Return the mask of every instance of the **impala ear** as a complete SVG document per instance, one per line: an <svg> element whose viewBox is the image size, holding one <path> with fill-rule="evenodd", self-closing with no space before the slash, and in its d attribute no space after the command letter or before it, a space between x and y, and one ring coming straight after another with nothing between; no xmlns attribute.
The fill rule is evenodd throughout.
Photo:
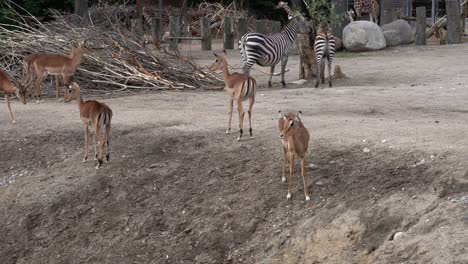
<svg viewBox="0 0 468 264"><path fill-rule="evenodd" d="M219 57L218 56L214 51L213 54L215 57Z"/></svg>
<svg viewBox="0 0 468 264"><path fill-rule="evenodd" d="M297 115L296 113L296 119L295 117L296 121L301 121L301 119L302 111L298 111Z"/></svg>
<svg viewBox="0 0 468 264"><path fill-rule="evenodd" d="M224 48L223 52L226 56L227 54L227 53L225 49Z"/></svg>
<svg viewBox="0 0 468 264"><path fill-rule="evenodd" d="M283 118L282 119L286 120L286 118L285 114L281 112L281 109L279 112L279 118Z"/></svg>

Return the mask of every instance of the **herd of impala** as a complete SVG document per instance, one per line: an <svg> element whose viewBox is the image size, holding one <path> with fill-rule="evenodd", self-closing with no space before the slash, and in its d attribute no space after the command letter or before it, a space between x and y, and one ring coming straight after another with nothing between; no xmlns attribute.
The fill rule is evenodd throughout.
<svg viewBox="0 0 468 264"><path fill-rule="evenodd" d="M89 125L93 127L94 157L97 169L103 164L103 155L105 151L105 160L109 162L109 145L112 111L106 104L93 100L83 101L80 86L75 82L70 83L70 79L74 74L81 61L83 54L92 52L91 48L87 47L84 40L77 45L72 47L70 54L66 56L58 54L32 54L24 58L24 79L15 85L4 71L0 71L0 92L5 94L7 106L12 122L15 123L15 119L10 107L9 94L15 94L25 105L28 97L33 97L29 87L35 75L34 88L34 96L37 102L41 102L41 84L47 74L55 76L56 84L56 97L59 98L60 76L67 87L64 92L64 101L68 102L74 99L77 100L81 119L85 130L84 163L88 158ZM243 130L244 111L242 102L248 99L249 133L253 136L252 125L252 110L255 99L257 84L255 79L245 73L229 73L226 51L221 54L214 54L216 59L209 69L214 71L222 70L225 88L229 95L229 119L226 134L230 132L234 99L237 101L239 117L239 133L238 140L242 138ZM290 169L289 185L287 197L289 199L291 195L291 186L294 169L294 160L298 157L301 161L301 172L303 180L305 199L310 200L307 193L304 160L309 141L309 132L300 119L301 113L280 113L280 116L278 120L278 127L282 144L283 156L282 154L283 168L282 180L285 181L285 168L286 158L289 157ZM100 148L99 157L97 151L96 136Z"/></svg>

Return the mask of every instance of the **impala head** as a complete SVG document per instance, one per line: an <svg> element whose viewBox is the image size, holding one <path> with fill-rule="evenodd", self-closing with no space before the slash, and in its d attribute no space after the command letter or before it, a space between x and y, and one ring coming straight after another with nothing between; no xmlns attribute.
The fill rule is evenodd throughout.
<svg viewBox="0 0 468 264"><path fill-rule="evenodd" d="M91 53L95 51L87 45L87 40L82 40L78 42L78 44L73 45L72 48L72 53L76 54L77 53L79 52L83 54L86 53Z"/></svg>
<svg viewBox="0 0 468 264"><path fill-rule="evenodd" d="M283 112L279 111L278 130L279 128L280 134L280 138L283 139L287 137L289 135L294 132L294 127L298 125L301 121L301 117L302 113L300 110L297 114L289 113L289 112L285 114Z"/></svg>
<svg viewBox="0 0 468 264"><path fill-rule="evenodd" d="M23 83L22 84L21 82L16 85L16 95L20 100L23 104L26 104L28 96L28 91L26 87Z"/></svg>
<svg viewBox="0 0 468 264"><path fill-rule="evenodd" d="M211 71L222 70L225 65L227 65L227 56L226 49L225 51L224 49L222 54L219 54L213 53L215 57L216 58L214 63L210 66L210 69Z"/></svg>
<svg viewBox="0 0 468 264"><path fill-rule="evenodd" d="M72 82L69 86L68 84L68 94L65 98L64 100L65 102L69 102L75 99L79 98L81 91L80 87L76 82Z"/></svg>

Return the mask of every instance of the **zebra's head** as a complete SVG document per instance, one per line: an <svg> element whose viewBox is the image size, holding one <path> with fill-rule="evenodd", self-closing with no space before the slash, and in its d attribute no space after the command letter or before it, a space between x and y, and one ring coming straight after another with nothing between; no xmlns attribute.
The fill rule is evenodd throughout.
<svg viewBox="0 0 468 264"><path fill-rule="evenodd" d="M290 20L294 17L294 13L293 12L288 5L288 3L283 1L280 1L275 7L275 9L283 9L287 12L288 16L289 21Z"/></svg>
<svg viewBox="0 0 468 264"><path fill-rule="evenodd" d="M222 70L225 68L223 67L227 67L227 56L226 49L225 51L224 49L222 54L213 53L215 57L216 58L214 63L210 66L210 69L211 71Z"/></svg>

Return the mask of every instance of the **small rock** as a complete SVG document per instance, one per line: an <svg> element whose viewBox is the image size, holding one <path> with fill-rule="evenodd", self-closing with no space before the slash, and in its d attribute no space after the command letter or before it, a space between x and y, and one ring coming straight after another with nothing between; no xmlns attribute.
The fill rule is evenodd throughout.
<svg viewBox="0 0 468 264"><path fill-rule="evenodd" d="M365 153L369 153L370 151L370 149L368 148L364 148L362 151Z"/></svg>
<svg viewBox="0 0 468 264"><path fill-rule="evenodd" d="M315 184L319 186L323 186L325 184L323 182L319 180L319 182L318 180Z"/></svg>
<svg viewBox="0 0 468 264"><path fill-rule="evenodd" d="M416 199L417 197L418 196L414 195L413 194L412 199Z"/></svg>
<svg viewBox="0 0 468 264"><path fill-rule="evenodd" d="M438 124L440 122L438 120L434 120L436 121L434 122Z"/></svg>
<svg viewBox="0 0 468 264"><path fill-rule="evenodd" d="M301 85L307 82L307 80L305 79L299 79L299 80L291 82L291 83L299 85Z"/></svg>
<svg viewBox="0 0 468 264"><path fill-rule="evenodd" d="M317 169L318 167L318 166L312 163L310 163L309 166L310 169Z"/></svg>
<svg viewBox="0 0 468 264"><path fill-rule="evenodd" d="M335 164L337 162L333 160L328 163L330 164Z"/></svg>
<svg viewBox="0 0 468 264"><path fill-rule="evenodd" d="M151 165L150 164L149 168L152 169L157 167L159 165L156 163ZM123 155L123 157L124 157L124 156Z"/></svg>
<svg viewBox="0 0 468 264"><path fill-rule="evenodd" d="M393 240L397 240L405 237L407 235L403 232L396 232L393 236Z"/></svg>
<svg viewBox="0 0 468 264"><path fill-rule="evenodd" d="M425 159L422 159L422 160L413 165L413 167L415 167L425 164Z"/></svg>

